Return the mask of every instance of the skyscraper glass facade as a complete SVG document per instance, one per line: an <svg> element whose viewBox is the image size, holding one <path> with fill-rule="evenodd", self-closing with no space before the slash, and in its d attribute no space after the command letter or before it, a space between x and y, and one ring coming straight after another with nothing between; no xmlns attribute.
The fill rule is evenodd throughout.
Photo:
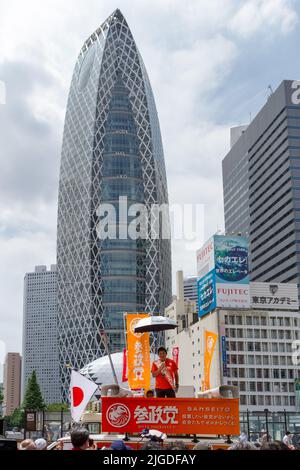
<svg viewBox="0 0 300 470"><path fill-rule="evenodd" d="M140 237L136 239L120 236L132 221L133 215L123 222L118 197L127 198L127 211L135 204L142 204L149 210L153 204L168 204L166 175L159 123L151 87L146 70L129 28L121 12L117 9L88 39L83 46L74 70L67 107L62 152L59 192L57 254L58 276L58 304L60 371L63 396L66 400L69 381L68 363L78 369L106 353L101 329L108 334L111 352L120 351L124 345L123 313L141 311L155 314L162 313L171 300L171 260L170 239L162 239L160 229L149 238ZM101 238L97 229L100 220L99 205L110 204L116 209L115 229L117 237Z"/></svg>
<svg viewBox="0 0 300 470"><path fill-rule="evenodd" d="M106 330L123 329L123 311L132 311L132 305L136 306L136 311L142 311L145 307L145 242L141 239L133 240L129 238L123 239L119 238L122 232L122 221L120 221L119 202L119 197L127 197L127 204L128 210L134 204L144 202L144 194L141 158L139 154L138 138L129 94L122 79L118 77L112 93L105 130L103 159L102 196L102 204L111 203L115 208L117 219L115 226L116 234L118 238L99 241L99 247L102 253L100 262L102 277L102 294L104 326ZM116 350L120 344L121 338L115 342ZM130 219L125 222L127 228Z"/></svg>

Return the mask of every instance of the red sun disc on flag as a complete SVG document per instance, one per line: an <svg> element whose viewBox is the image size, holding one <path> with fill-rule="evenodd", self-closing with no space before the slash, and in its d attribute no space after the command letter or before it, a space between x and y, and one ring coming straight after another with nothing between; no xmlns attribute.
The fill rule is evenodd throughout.
<svg viewBox="0 0 300 470"><path fill-rule="evenodd" d="M82 402L84 397L84 393L82 389L83 388L76 387L76 386L72 388L73 402L73 406L75 407L79 406Z"/></svg>

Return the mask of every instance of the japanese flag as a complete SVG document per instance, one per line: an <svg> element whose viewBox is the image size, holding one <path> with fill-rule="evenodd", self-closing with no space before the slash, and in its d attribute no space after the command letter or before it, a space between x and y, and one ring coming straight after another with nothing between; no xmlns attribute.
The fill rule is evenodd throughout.
<svg viewBox="0 0 300 470"><path fill-rule="evenodd" d="M86 378L76 371L72 370L71 377L70 389L71 399L71 415L74 422L79 422L82 415L88 403L98 387L95 383Z"/></svg>

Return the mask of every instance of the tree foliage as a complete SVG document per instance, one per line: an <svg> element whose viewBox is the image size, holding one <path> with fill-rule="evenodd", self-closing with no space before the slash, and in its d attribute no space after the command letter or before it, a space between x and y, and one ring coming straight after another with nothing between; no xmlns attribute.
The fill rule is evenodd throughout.
<svg viewBox="0 0 300 470"><path fill-rule="evenodd" d="M40 411L45 410L46 406L38 383L35 370L34 369L30 377L29 377L26 389L22 406L24 410L36 411Z"/></svg>
<svg viewBox="0 0 300 470"><path fill-rule="evenodd" d="M10 417L9 420L9 426L12 428L16 428L20 429L24 428L25 422L25 415L24 410L20 409L22 408L16 408Z"/></svg>
<svg viewBox="0 0 300 470"><path fill-rule="evenodd" d="M46 410L47 411L58 412L62 410L64 411L68 411L69 409L69 408L68 404L64 403L54 403L47 405Z"/></svg>

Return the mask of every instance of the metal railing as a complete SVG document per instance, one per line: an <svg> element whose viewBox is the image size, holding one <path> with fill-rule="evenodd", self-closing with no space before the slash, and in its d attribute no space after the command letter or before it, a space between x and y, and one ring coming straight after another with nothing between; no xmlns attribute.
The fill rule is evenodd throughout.
<svg viewBox="0 0 300 470"><path fill-rule="evenodd" d="M285 434L287 430L298 436L300 441L300 412L288 412L285 410L274 412L266 409L261 412L246 411L240 413L240 430L246 434L249 440L254 441L258 440L262 435L266 433L270 435L272 439L276 439L281 440ZM24 438L30 437L32 438L43 437L50 442L52 442L68 434L72 428L71 412L62 410L57 412L48 412L46 411L36 412L36 431L29 431L25 429L24 434ZM88 429L91 434L97 434L101 433L101 423L100 420L96 422L87 422L82 424Z"/></svg>

